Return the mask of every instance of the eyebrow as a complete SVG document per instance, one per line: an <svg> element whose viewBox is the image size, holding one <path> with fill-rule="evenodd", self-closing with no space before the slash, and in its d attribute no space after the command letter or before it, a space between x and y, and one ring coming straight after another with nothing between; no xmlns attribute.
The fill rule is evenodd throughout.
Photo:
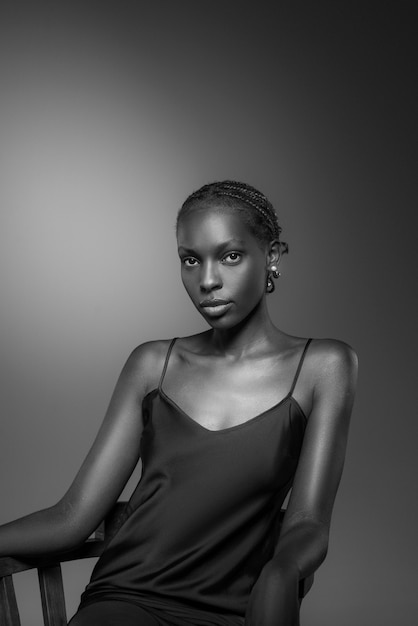
<svg viewBox="0 0 418 626"><path fill-rule="evenodd" d="M221 243L216 246L215 250L218 252L232 245L236 245L237 244L240 246L244 246L245 244L244 240L234 238ZM196 252L194 249L185 247L183 246L179 246L178 251L179 252L191 254L195 254Z"/></svg>

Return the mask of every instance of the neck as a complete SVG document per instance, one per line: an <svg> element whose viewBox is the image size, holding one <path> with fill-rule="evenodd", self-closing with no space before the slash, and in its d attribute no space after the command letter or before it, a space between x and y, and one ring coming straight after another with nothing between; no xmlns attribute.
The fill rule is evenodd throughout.
<svg viewBox="0 0 418 626"><path fill-rule="evenodd" d="M269 315L265 298L263 298L259 305L252 311L250 315L239 324L230 329L211 329L209 339L218 354L238 358L250 355L260 351L260 348L270 343L275 335L277 335L278 330L274 325Z"/></svg>

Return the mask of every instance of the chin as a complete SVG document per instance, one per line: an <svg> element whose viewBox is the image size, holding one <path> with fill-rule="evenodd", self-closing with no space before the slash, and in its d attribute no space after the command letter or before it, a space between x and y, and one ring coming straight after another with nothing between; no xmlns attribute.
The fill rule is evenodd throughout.
<svg viewBox="0 0 418 626"><path fill-rule="evenodd" d="M212 328L225 330L232 329L240 325L247 317L239 318L233 317L225 315L226 316L221 316L217 318L211 318L205 317L205 320Z"/></svg>

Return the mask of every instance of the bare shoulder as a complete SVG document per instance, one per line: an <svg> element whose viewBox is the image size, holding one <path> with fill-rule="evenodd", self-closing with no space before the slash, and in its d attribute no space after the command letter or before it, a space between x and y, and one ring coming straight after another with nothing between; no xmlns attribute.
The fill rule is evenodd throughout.
<svg viewBox="0 0 418 626"><path fill-rule="evenodd" d="M342 388L354 390L357 378L358 362L357 354L351 346L342 341L334 339L313 339L309 348L307 362L307 367L310 369L315 386L319 388L328 387L331 385L337 385L341 390Z"/></svg>
<svg viewBox="0 0 418 626"><path fill-rule="evenodd" d="M141 378L146 393L156 387L160 378L171 340L155 340L142 343L134 348L128 358L124 368L131 376Z"/></svg>
<svg viewBox="0 0 418 626"><path fill-rule="evenodd" d="M348 344L342 341L334 339L312 339L309 351L311 358L321 362L322 365L335 365L340 364L353 367L356 367L358 362L357 355L353 348Z"/></svg>
<svg viewBox="0 0 418 626"><path fill-rule="evenodd" d="M129 359L133 364L140 365L147 365L152 366L153 363L158 363L162 358L165 359L171 340L167 339L162 340L154 340L145 342L135 347L130 354Z"/></svg>

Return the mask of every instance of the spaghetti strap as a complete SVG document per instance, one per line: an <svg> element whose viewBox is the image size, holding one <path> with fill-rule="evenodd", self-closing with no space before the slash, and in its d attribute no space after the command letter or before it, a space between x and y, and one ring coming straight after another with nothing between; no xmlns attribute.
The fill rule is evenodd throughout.
<svg viewBox="0 0 418 626"><path fill-rule="evenodd" d="M170 355L174 344L177 338L173 338L170 343L167 352L162 372L159 383L158 388L161 392L161 388L162 384L166 371Z"/></svg>
<svg viewBox="0 0 418 626"><path fill-rule="evenodd" d="M288 394L288 397L292 395L294 390L301 370L303 363L308 347L312 340L312 338L309 338L305 344L302 354L300 358L298 366L292 383L291 388Z"/></svg>

